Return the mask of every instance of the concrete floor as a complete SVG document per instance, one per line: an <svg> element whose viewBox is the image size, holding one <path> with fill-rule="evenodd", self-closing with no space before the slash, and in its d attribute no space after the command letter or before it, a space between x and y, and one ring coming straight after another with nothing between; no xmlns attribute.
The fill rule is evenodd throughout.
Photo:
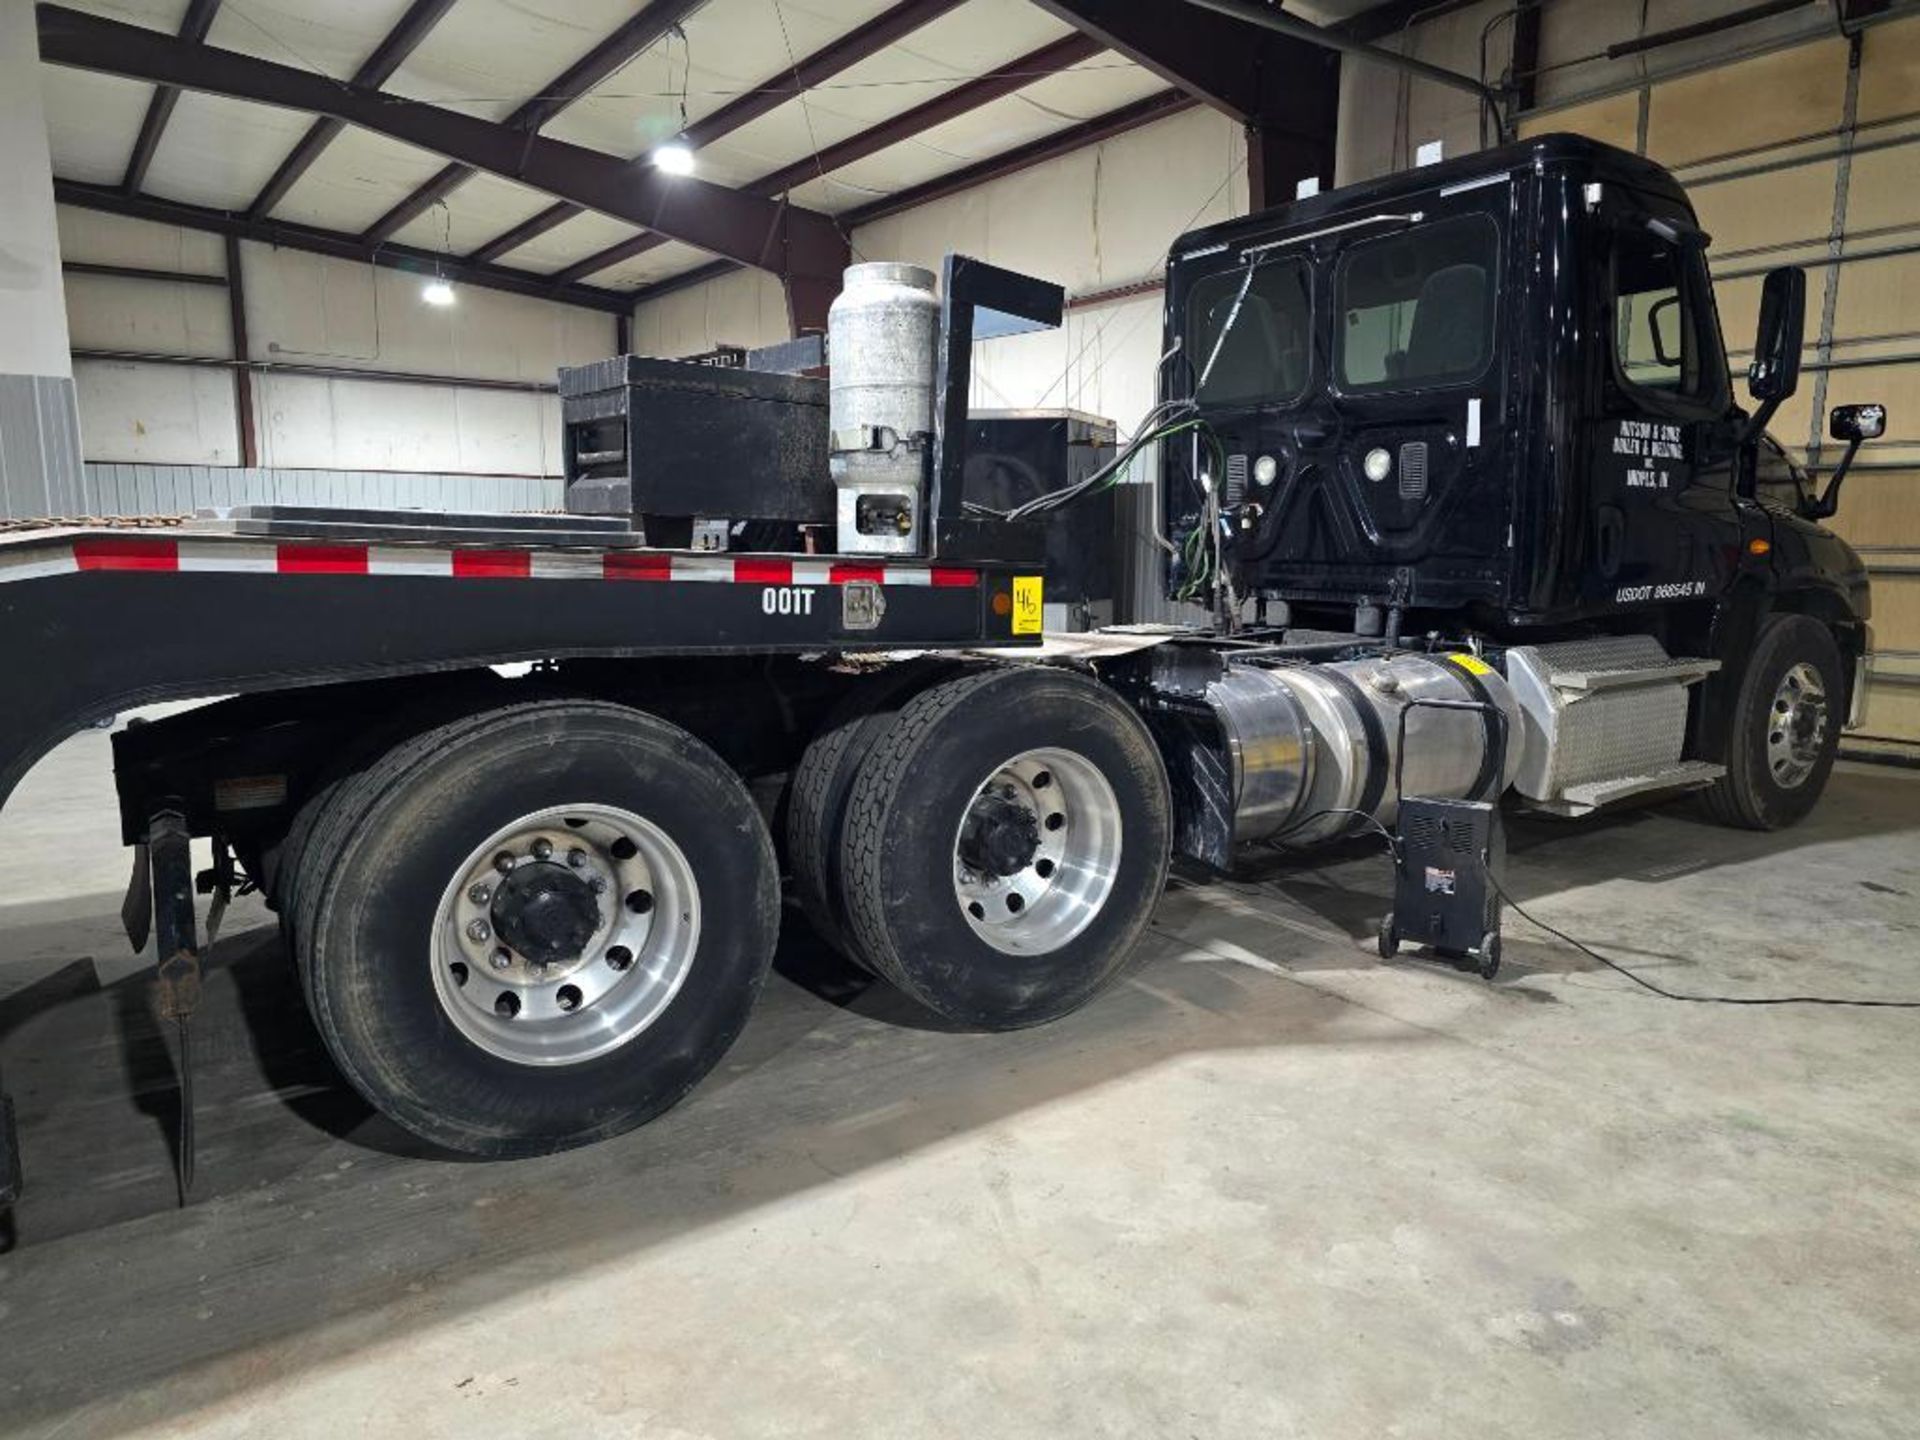
<svg viewBox="0 0 1920 1440"><path fill-rule="evenodd" d="M795 925L756 1020L728 1062L690 1101L649 1129L587 1152L499 1167L424 1158L341 1087L307 1026L267 916L242 906L216 949L200 1033L201 1187L191 1209L172 1208L170 1059L115 931L126 857L114 844L104 737L89 734L50 758L0 820L0 1064L20 1106L30 1187L0 1269L0 1429L26 1435L782 1436L1701 1437L1912 1436L1920 1408L1920 1013L1686 1006L1655 1000L1514 919L1498 983L1369 954L1386 870L1363 846L1316 866L1270 863L1253 883L1175 890L1130 977L1076 1018L1017 1036L943 1034L837 967ZM1515 822L1510 885L1537 913L1684 989L1920 996L1920 775L1844 768L1812 822L1781 837L1716 831L1671 808L1579 826Z"/></svg>

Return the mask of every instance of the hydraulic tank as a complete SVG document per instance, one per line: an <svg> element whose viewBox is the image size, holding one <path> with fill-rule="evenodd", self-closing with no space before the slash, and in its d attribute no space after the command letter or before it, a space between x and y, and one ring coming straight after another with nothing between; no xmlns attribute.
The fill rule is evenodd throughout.
<svg viewBox="0 0 1920 1440"><path fill-rule="evenodd" d="M1205 696L1221 728L1231 772L1234 844L1267 839L1304 846L1356 830L1366 815L1390 825L1402 794L1442 798L1495 798L1511 784L1521 765L1521 711L1502 676L1471 655L1402 655L1270 669L1238 664L1208 685ZM1409 705L1414 700L1491 702L1499 719L1478 711Z"/></svg>
<svg viewBox="0 0 1920 1440"><path fill-rule="evenodd" d="M837 549L841 553L917 553L921 548L926 465L934 424L934 391L939 310L933 272L907 264L881 262L852 265L845 271L842 291L829 311L831 471L836 488Z"/></svg>

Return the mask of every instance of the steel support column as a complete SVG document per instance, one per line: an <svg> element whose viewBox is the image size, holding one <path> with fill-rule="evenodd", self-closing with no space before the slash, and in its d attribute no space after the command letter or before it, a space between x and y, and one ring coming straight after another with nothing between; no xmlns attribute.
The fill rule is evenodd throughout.
<svg viewBox="0 0 1920 1440"><path fill-rule="evenodd" d="M225 245L232 356L235 362L234 378L239 464L245 468L254 468L259 464L257 433L246 310L242 241L230 233L225 239Z"/></svg>

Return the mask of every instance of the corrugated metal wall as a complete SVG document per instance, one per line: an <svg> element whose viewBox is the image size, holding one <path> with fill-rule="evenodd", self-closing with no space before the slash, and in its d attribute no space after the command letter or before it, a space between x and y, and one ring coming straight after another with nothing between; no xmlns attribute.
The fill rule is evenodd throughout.
<svg viewBox="0 0 1920 1440"><path fill-rule="evenodd" d="M83 490L85 513L97 515L174 515L203 508L258 504L417 509L489 513L564 509L564 481L558 477L461 475L457 474L104 463L86 463Z"/></svg>
<svg viewBox="0 0 1920 1440"><path fill-rule="evenodd" d="M1875 25L1852 40L1831 35L1719 66L1666 77L1527 118L1522 133L1574 130L1649 155L1671 168L1687 188L1714 243L1709 253L1738 396L1742 397L1764 273L1775 265L1796 264L1808 271L1807 335L1800 389L1769 428L1824 481L1841 449L1826 435L1827 411L1836 404L1880 401L1889 407L1888 435L1864 449L1831 526L1859 549L1872 576L1875 640L1865 726L1849 739L1853 746L1915 753L1920 734L1920 186L1920 17Z"/></svg>
<svg viewBox="0 0 1920 1440"><path fill-rule="evenodd" d="M66 513L75 501L81 485L80 449L73 380L63 377L36 375L0 375L0 519L21 519Z"/></svg>

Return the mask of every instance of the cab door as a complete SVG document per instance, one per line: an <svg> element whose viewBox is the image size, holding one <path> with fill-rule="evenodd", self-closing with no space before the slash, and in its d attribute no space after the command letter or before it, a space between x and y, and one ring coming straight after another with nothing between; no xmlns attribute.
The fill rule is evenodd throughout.
<svg viewBox="0 0 1920 1440"><path fill-rule="evenodd" d="M1509 185L1505 175L1457 194L1444 190L1424 204L1418 222L1386 234L1346 236L1332 265L1330 409L1337 441L1326 456L1373 554L1385 563L1416 568L1426 599L1476 598L1474 581L1491 586L1504 571L1509 506L1498 456L1507 431L1499 323Z"/></svg>
<svg viewBox="0 0 1920 1440"><path fill-rule="evenodd" d="M1592 609L1629 609L1715 597L1729 587L1743 559L1744 508L1733 483L1739 419L1732 408L1726 358L1705 258L1706 239L1683 208L1668 197L1644 195L1620 186L1606 186L1597 213L1596 275L1597 402L1587 426L1588 562L1582 570L1581 599Z"/></svg>

